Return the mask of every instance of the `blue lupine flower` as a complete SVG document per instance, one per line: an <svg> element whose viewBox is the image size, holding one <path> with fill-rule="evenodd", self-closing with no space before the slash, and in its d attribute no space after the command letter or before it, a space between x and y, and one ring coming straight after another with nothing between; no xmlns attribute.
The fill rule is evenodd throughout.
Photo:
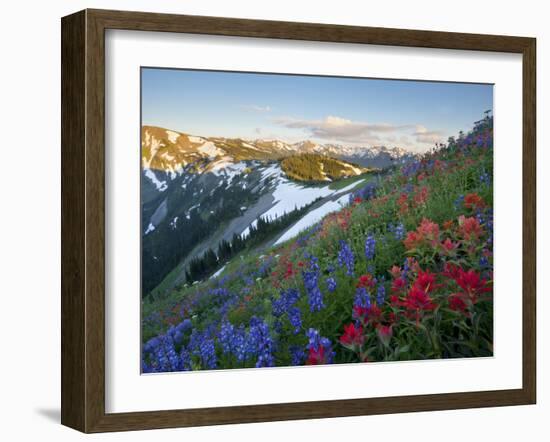
<svg viewBox="0 0 550 442"><path fill-rule="evenodd" d="M323 296L318 286L318 281L319 271L302 271L302 276L304 283L305 288L308 298L311 313L312 312L319 311L324 307Z"/></svg>
<svg viewBox="0 0 550 442"><path fill-rule="evenodd" d="M489 267L489 261L487 257L486 256L482 256L479 261L479 263L480 267L484 268Z"/></svg>
<svg viewBox="0 0 550 442"><path fill-rule="evenodd" d="M251 355L257 355L258 358L256 363L256 367L266 367L273 366L275 362L272 354L274 346L274 344L269 331L269 326L263 321L255 317L251 318L251 323L246 342L247 349L247 353Z"/></svg>
<svg viewBox="0 0 550 442"><path fill-rule="evenodd" d="M203 367L209 369L215 369L217 366L217 360L216 356L214 340L212 339L205 339L200 343L199 353Z"/></svg>
<svg viewBox="0 0 550 442"><path fill-rule="evenodd" d="M386 290L385 291L385 286L382 284L380 284L377 289L376 300L376 301L379 306L383 304L385 300Z"/></svg>
<svg viewBox="0 0 550 442"><path fill-rule="evenodd" d="M194 329L189 338L188 350L194 355L200 358L202 368L213 369L217 367L217 360L214 341L210 336L211 330L208 329L203 332Z"/></svg>
<svg viewBox="0 0 550 442"><path fill-rule="evenodd" d="M409 261L407 258L405 258L403 266L403 270L401 274L401 276L403 279L403 280L407 281L408 274L410 270Z"/></svg>
<svg viewBox="0 0 550 442"><path fill-rule="evenodd" d="M158 372L176 371L179 370L179 359L174 347L174 341L170 335L163 335L159 337L158 344L153 350L153 364Z"/></svg>
<svg viewBox="0 0 550 442"><path fill-rule="evenodd" d="M294 328L294 334L295 334L299 333L302 327L301 312L299 308L297 307L291 307L288 311L288 317L291 324Z"/></svg>
<svg viewBox="0 0 550 442"><path fill-rule="evenodd" d="M356 289L356 293L354 299L354 307L359 307L370 308L371 306L371 302L370 295L364 287L359 287Z"/></svg>
<svg viewBox="0 0 550 442"><path fill-rule="evenodd" d="M247 357L246 334L245 329L243 324L241 324L238 329L234 329L231 346L236 357L239 362L243 362Z"/></svg>
<svg viewBox="0 0 550 442"><path fill-rule="evenodd" d="M319 311L324 307L323 296L318 284L320 269L317 258L308 254L306 256L310 258L308 270L302 270L302 277L307 295L311 312Z"/></svg>
<svg viewBox="0 0 550 442"><path fill-rule="evenodd" d="M185 371L189 371L192 370L191 356L189 352L183 345L180 351L180 366L181 370Z"/></svg>
<svg viewBox="0 0 550 442"><path fill-rule="evenodd" d="M340 267L346 266L347 270L346 274L349 276L353 276L354 270L354 256L353 252L351 248L345 240L340 240L340 250L338 254L338 263Z"/></svg>
<svg viewBox="0 0 550 442"><path fill-rule="evenodd" d="M233 343L234 331L234 327L228 320L224 320L221 325L220 333L219 338L219 342L222 348L223 353L226 354L232 353L235 349Z"/></svg>
<svg viewBox="0 0 550 442"><path fill-rule="evenodd" d="M404 239L406 231L404 226L403 223L399 223L395 225L389 223L388 228L389 232L393 234L395 239L395 240L400 241Z"/></svg>
<svg viewBox="0 0 550 442"><path fill-rule="evenodd" d="M289 350L291 357L291 365L295 366L304 364L303 363L305 358L305 353L303 348L299 346L291 346L290 345Z"/></svg>
<svg viewBox="0 0 550 442"><path fill-rule="evenodd" d="M307 347L308 349L312 348L316 351L318 351L319 350L320 340L321 337L319 331L315 329L311 328L310 328L306 331L306 335L308 339L308 343Z"/></svg>
<svg viewBox="0 0 550 442"><path fill-rule="evenodd" d="M332 363L335 354L331 347L331 343L329 339L321 336L318 330L310 328L306 331L306 335L308 339L308 343L306 348L315 352L319 352L320 348L323 347L324 353L324 359L323 363Z"/></svg>
<svg viewBox="0 0 550 442"><path fill-rule="evenodd" d="M334 277L328 277L326 280L326 282L327 288L330 293L334 292L337 286L337 283Z"/></svg>
<svg viewBox="0 0 550 442"><path fill-rule="evenodd" d="M367 236L367 238L365 242L365 255L367 260L371 260L374 258L376 245L376 241L373 235L372 234Z"/></svg>
<svg viewBox="0 0 550 442"><path fill-rule="evenodd" d="M358 198L365 201L372 199L376 196L377 185L371 182L366 185L360 189L350 193L349 199L350 205Z"/></svg>
<svg viewBox="0 0 550 442"><path fill-rule="evenodd" d="M281 291L279 298L272 301L272 311L274 316L279 317L288 311L290 307L294 305L298 300L300 295L298 290L293 288Z"/></svg>

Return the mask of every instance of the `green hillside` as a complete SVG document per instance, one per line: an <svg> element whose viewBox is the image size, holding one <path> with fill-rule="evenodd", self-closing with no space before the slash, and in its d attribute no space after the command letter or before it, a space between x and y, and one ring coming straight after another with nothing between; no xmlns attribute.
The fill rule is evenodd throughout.
<svg viewBox="0 0 550 442"><path fill-rule="evenodd" d="M293 240L257 255L249 253L236 254L216 278L175 289L168 297L144 299L142 311L142 367L144 372L157 372L275 366L493 356L493 119L488 114L465 135L450 139L447 145L426 154L420 161L412 161L352 193L349 206L329 215ZM318 164L322 160L313 155L287 166L287 171L309 180L320 179ZM337 167L323 161L323 173L339 174Z"/></svg>
<svg viewBox="0 0 550 442"><path fill-rule="evenodd" d="M281 160L281 168L289 178L299 181L311 181L315 182L332 181L360 174L369 170L357 165L323 155L308 153L303 154L295 155Z"/></svg>

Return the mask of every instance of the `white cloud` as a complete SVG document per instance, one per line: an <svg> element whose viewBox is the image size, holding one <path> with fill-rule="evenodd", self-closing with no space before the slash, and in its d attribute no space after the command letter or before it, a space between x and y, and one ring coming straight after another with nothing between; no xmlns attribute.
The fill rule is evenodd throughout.
<svg viewBox="0 0 550 442"><path fill-rule="evenodd" d="M382 134L388 134L400 131L411 126L398 126L385 123L373 123L354 121L344 118L330 115L321 120L309 120L286 117L279 118L274 120L276 124L293 129L303 129L310 137L327 140L334 140L358 143L375 143L380 142Z"/></svg>
<svg viewBox="0 0 550 442"><path fill-rule="evenodd" d="M269 106L264 106L252 104L248 104L244 105L239 106L245 110L252 112L258 112L260 113L269 112L273 109Z"/></svg>
<svg viewBox="0 0 550 442"><path fill-rule="evenodd" d="M343 144L401 146L420 152L425 151L434 146L435 143L443 142L444 136L442 131L430 129L422 125L412 124L397 125L386 123L373 123L361 121L355 121L337 116L331 115L319 120L312 120L289 117L280 117L273 120L274 124L290 129L299 129L308 137L322 141L338 142Z"/></svg>
<svg viewBox="0 0 550 442"><path fill-rule="evenodd" d="M413 134L415 137L417 143L429 144L434 145L432 144L443 142L443 135L441 131L435 130L428 130L425 126L421 125L417 125L414 133Z"/></svg>

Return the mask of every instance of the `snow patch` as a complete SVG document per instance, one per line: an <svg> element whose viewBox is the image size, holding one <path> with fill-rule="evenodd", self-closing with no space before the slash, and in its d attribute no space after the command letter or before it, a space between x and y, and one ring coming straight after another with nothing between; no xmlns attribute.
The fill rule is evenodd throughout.
<svg viewBox="0 0 550 442"><path fill-rule="evenodd" d="M300 233L323 219L327 214L341 210L348 203L349 199L348 195L344 195L335 201L329 201L318 208L313 210L305 215L278 239L275 243L276 246L296 236Z"/></svg>
<svg viewBox="0 0 550 442"><path fill-rule="evenodd" d="M176 132L168 130L167 129L166 133L170 142L175 144L180 136L180 134Z"/></svg>
<svg viewBox="0 0 550 442"><path fill-rule="evenodd" d="M218 276L224 271L226 266L225 265L223 266L210 277L210 279L216 278Z"/></svg>
<svg viewBox="0 0 550 442"><path fill-rule="evenodd" d="M166 190L167 190L168 186L167 187L166 181L161 181L158 179L153 171L147 168L146 167L145 172L146 177L150 179L156 187L158 191L162 192Z"/></svg>
<svg viewBox="0 0 550 442"><path fill-rule="evenodd" d="M222 155L225 153L223 151L216 147L216 145L212 142L208 141L200 146L198 149L199 152L208 156L211 158L215 158L217 156Z"/></svg>

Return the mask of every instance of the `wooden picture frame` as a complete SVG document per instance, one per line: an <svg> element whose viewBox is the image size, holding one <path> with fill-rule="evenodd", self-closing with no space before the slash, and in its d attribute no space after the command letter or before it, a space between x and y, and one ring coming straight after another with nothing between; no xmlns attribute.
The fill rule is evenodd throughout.
<svg viewBox="0 0 550 442"><path fill-rule="evenodd" d="M300 419L530 404L536 401L536 74L536 40L532 38L302 23L99 10L85 10L62 18L62 342L62 424L84 432L99 432ZM517 53L523 56L523 385L520 389L292 403L108 414L105 409L105 159L105 33L107 29L151 31L346 43Z"/></svg>

